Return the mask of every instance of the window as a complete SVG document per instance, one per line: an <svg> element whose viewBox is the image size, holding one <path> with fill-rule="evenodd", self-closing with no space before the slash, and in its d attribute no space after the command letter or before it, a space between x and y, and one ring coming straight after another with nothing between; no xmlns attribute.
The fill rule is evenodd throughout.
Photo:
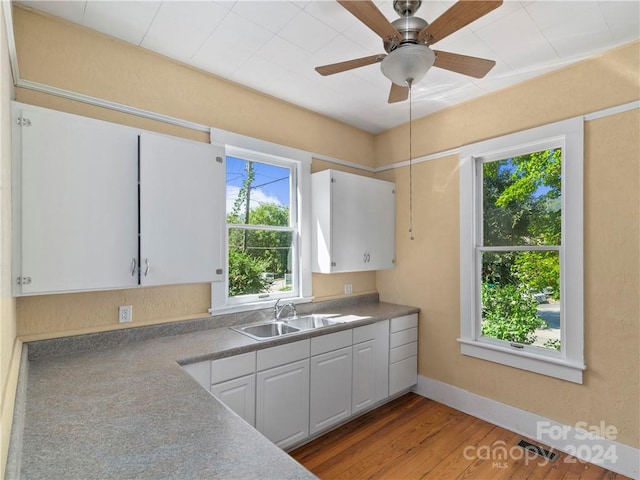
<svg viewBox="0 0 640 480"><path fill-rule="evenodd" d="M311 153L218 129L211 129L212 142L226 145L226 209L224 221L225 245L223 256L227 259L226 278L224 282L213 282L211 288L212 301L211 314L218 314L267 308L273 305L277 299L284 298L297 303L311 301L311 268L310 179Z"/></svg>
<svg viewBox="0 0 640 480"><path fill-rule="evenodd" d="M582 119L575 119L467 146L461 153L460 178L461 223L460 228L461 274L461 350L464 354L580 383L583 369L582 214Z"/></svg>
<svg viewBox="0 0 640 480"><path fill-rule="evenodd" d="M297 261L298 241L296 189L296 171L293 163L271 158L269 162L255 160L255 155L246 155L242 158L226 155L226 214L228 257L228 291L229 303L245 303L269 298L298 297L298 274Z"/></svg>

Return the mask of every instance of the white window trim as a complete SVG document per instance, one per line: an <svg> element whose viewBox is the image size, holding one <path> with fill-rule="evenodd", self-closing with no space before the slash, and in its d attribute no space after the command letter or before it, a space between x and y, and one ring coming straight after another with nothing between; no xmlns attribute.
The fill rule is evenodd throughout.
<svg viewBox="0 0 640 480"><path fill-rule="evenodd" d="M308 152L234 133L212 128L210 134L212 142L225 144L226 150L226 155L245 157L266 163L288 165L295 164L295 174L297 182L297 210L296 214L299 234L297 241L297 256L295 260L299 266L298 291L298 297L288 297L287 300L296 303L312 302L311 246L311 209L310 205L311 191L311 167L312 155ZM212 283L211 290L212 305L209 312L214 315L262 309L272 306L281 295L275 295L263 300L237 302L228 298L228 275L225 271L225 281ZM228 255L226 228L226 221L224 227L225 235L222 256L226 259Z"/></svg>
<svg viewBox="0 0 640 480"><path fill-rule="evenodd" d="M583 240L583 118L579 117L466 146L461 149L459 173L460 185L460 290L461 334L459 340L462 354L582 384L582 374L586 368L584 361ZM562 198L562 238L560 251L562 300L561 318L562 352L548 351L538 348L513 348L508 343L482 337L479 330L480 301L476 286L478 231L476 215L480 200L476 181L477 165L483 160L501 159L511 156L543 150L553 146L562 148L563 155L562 176L563 185Z"/></svg>

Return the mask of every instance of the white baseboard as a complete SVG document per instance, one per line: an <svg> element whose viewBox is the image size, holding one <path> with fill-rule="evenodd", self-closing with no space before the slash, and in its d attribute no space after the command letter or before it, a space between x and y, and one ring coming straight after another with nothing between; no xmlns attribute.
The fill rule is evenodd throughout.
<svg viewBox="0 0 640 480"><path fill-rule="evenodd" d="M587 435L584 430L558 422L470 392L454 386L420 375L417 384L413 391L420 395L529 438L537 440L542 444L569 454L607 469L636 479L640 479L640 449L616 442L612 439L592 434ZM591 426L585 424L585 429L589 432Z"/></svg>

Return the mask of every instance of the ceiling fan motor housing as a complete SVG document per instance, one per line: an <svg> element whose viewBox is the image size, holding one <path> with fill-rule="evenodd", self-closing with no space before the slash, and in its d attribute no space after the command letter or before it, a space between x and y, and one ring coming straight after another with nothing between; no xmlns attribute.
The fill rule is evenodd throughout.
<svg viewBox="0 0 640 480"><path fill-rule="evenodd" d="M408 1L396 0L394 3L394 9L402 17L391 22L403 38L399 41L393 37L384 39L384 47L386 52L389 53L397 48L407 44L419 44L424 42L419 40L419 33L430 24L423 19L413 15L422 2L418 1Z"/></svg>

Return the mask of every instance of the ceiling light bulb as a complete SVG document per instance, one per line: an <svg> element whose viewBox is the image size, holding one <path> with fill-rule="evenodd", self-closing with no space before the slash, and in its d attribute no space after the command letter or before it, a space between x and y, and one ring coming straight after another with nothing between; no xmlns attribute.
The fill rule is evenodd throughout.
<svg viewBox="0 0 640 480"><path fill-rule="evenodd" d="M411 80L413 84L420 82L434 63L435 59L435 54L431 49L424 45L412 44L408 44L399 47L387 55L381 62L381 69L383 74L394 83L400 86L407 86L408 80Z"/></svg>

